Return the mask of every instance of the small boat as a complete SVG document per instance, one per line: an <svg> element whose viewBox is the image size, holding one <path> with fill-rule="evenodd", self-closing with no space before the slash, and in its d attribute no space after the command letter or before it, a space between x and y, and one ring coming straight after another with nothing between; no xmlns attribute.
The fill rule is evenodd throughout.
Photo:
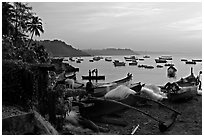
<svg viewBox="0 0 204 137"><path fill-rule="evenodd" d="M155 67L159 68L163 68L163 66L162 65L158 65Z"/></svg>
<svg viewBox="0 0 204 137"><path fill-rule="evenodd" d="M144 67L147 69L153 69L154 67L155 66L147 65Z"/></svg>
<svg viewBox="0 0 204 137"><path fill-rule="evenodd" d="M121 112L121 111L126 109L127 107L119 103L117 103L113 100L109 99L97 98L93 98L83 101L81 102L85 104L90 104L92 105L82 106L84 107L79 107L80 114L82 114L82 116L86 118L87 117L92 119L93 118L98 118L105 115L109 115L117 112ZM127 105L133 106L135 105L137 100L135 96L131 94L124 99L117 100L115 101L120 102Z"/></svg>
<svg viewBox="0 0 204 137"><path fill-rule="evenodd" d="M185 61L185 62L189 60L185 59L181 59L181 61Z"/></svg>
<svg viewBox="0 0 204 137"><path fill-rule="evenodd" d="M143 58L150 58L150 56L148 55L144 55Z"/></svg>
<svg viewBox="0 0 204 137"><path fill-rule="evenodd" d="M136 60L136 57L135 56L131 56L129 57L124 57L125 61L131 61Z"/></svg>
<svg viewBox="0 0 204 137"><path fill-rule="evenodd" d="M72 79L76 79L76 73L74 72L70 72L72 73L65 73L65 78Z"/></svg>
<svg viewBox="0 0 204 137"><path fill-rule="evenodd" d="M132 78L132 74L128 74L125 78L115 81L108 83L95 83L94 86L94 91L93 96L97 97L101 97L103 96L109 91L115 88L120 85L124 85L128 86L129 85Z"/></svg>
<svg viewBox="0 0 204 137"><path fill-rule="evenodd" d="M140 64L142 65L138 65L139 68L144 68L148 65Z"/></svg>
<svg viewBox="0 0 204 137"><path fill-rule="evenodd" d="M172 60L172 56L168 55L162 55L164 56L160 56L159 59L168 60Z"/></svg>
<svg viewBox="0 0 204 137"><path fill-rule="evenodd" d="M77 63L81 63L81 61L79 59L75 62Z"/></svg>
<svg viewBox="0 0 204 137"><path fill-rule="evenodd" d="M158 63L165 63L168 62L164 59L155 59L155 62Z"/></svg>
<svg viewBox="0 0 204 137"><path fill-rule="evenodd" d="M73 62L76 61L71 57L68 59Z"/></svg>
<svg viewBox="0 0 204 137"><path fill-rule="evenodd" d="M129 66L133 66L138 64L138 62L137 61L133 61L129 63Z"/></svg>
<svg viewBox="0 0 204 137"><path fill-rule="evenodd" d="M139 58L139 61L144 61L144 59L143 58Z"/></svg>
<svg viewBox="0 0 204 137"><path fill-rule="evenodd" d="M115 60L113 63L115 67L118 66L125 66L125 62L120 62L122 61Z"/></svg>
<svg viewBox="0 0 204 137"><path fill-rule="evenodd" d="M111 62L112 60L112 58L111 57L107 57L106 56L105 61Z"/></svg>
<svg viewBox="0 0 204 137"><path fill-rule="evenodd" d="M196 62L194 61L187 61L184 63L189 64L196 64Z"/></svg>
<svg viewBox="0 0 204 137"><path fill-rule="evenodd" d="M93 57L94 62L95 61L99 61L100 59L104 59L102 58L104 57L97 56Z"/></svg>
<svg viewBox="0 0 204 137"><path fill-rule="evenodd" d="M174 66L174 64L166 63L168 64L163 65L166 66Z"/></svg>
<svg viewBox="0 0 204 137"><path fill-rule="evenodd" d="M196 95L197 95L197 86L189 86L185 87L178 87L181 88L177 91L170 92L172 91L167 91L167 96L169 101L174 102L180 102L185 101L191 99Z"/></svg>
<svg viewBox="0 0 204 137"><path fill-rule="evenodd" d="M202 62L202 59L192 59L192 61L197 62Z"/></svg>
<svg viewBox="0 0 204 137"><path fill-rule="evenodd" d="M89 62L94 62L94 60L89 60Z"/></svg>

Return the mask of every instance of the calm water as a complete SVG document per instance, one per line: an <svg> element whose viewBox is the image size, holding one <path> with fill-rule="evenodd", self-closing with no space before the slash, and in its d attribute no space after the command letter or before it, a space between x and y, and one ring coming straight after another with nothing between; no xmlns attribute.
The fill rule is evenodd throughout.
<svg viewBox="0 0 204 137"><path fill-rule="evenodd" d="M102 59L99 61L89 62L89 60L93 58L91 57L83 57L84 61L80 63L73 62L69 61L70 64L76 67L79 67L80 71L77 74L77 80L81 82L88 82L86 81L82 81L81 76L84 75L88 75L88 70L97 68L99 72L99 75L105 75L106 77L105 81L98 81L101 82L109 82L120 79L126 76L128 72L133 74L133 78L132 82L141 82L149 84L162 85L166 84L169 81L174 81L180 79L181 77L185 77L189 75L190 73L190 68L193 67L193 71L195 75L198 75L199 71L202 70L202 63L198 61L196 65L186 64L184 64L186 63L181 61L180 62L181 58L185 58L189 60L194 59L202 59L202 57L197 55L188 55L174 54L176 55L172 55L173 59L172 61L168 61L167 63L173 63L177 69L177 74L176 72L177 78L175 79L169 79L167 76L167 68L169 67L157 68L156 65L157 65L154 59L162 55L150 55L150 58L145 58L145 60L143 61L139 61L137 65L142 64L153 65L155 69L150 69L138 68L138 66L129 66L128 62L126 62L126 66L116 67L114 67L113 62L108 62L104 60L106 59ZM124 57L125 56L111 56L113 60L116 59L120 60L125 62ZM137 55L138 58L143 58L143 55ZM105 57L107 56L102 56ZM163 65L165 64L160 64Z"/></svg>

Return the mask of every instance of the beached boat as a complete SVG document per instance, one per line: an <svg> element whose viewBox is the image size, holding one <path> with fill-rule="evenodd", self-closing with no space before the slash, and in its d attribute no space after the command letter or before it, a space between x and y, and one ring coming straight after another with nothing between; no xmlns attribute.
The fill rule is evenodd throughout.
<svg viewBox="0 0 204 137"><path fill-rule="evenodd" d="M76 81L76 73L75 72L71 72L69 73L65 73L65 78L68 79L75 79Z"/></svg>
<svg viewBox="0 0 204 137"><path fill-rule="evenodd" d="M164 59L155 59L155 62L158 63L165 63L168 62Z"/></svg>
<svg viewBox="0 0 204 137"><path fill-rule="evenodd" d="M125 66L125 62L120 62L122 61L115 60L113 63L115 67L118 66Z"/></svg>
<svg viewBox="0 0 204 137"><path fill-rule="evenodd" d="M91 118L96 118L102 116L112 114L123 110L127 108L126 107L120 104L114 102L113 100L107 99L91 98L93 99L86 100L81 103L89 104L93 104L92 105L88 105L84 107L79 107L80 114L84 117L87 118L87 117L93 119ZM136 102L134 95L129 95L128 97L124 99L118 100L117 101L128 105L133 106Z"/></svg>
<svg viewBox="0 0 204 137"><path fill-rule="evenodd" d="M105 80L105 76L104 75L100 75L98 76L82 76L82 80L90 80L88 79L95 80Z"/></svg>
<svg viewBox="0 0 204 137"><path fill-rule="evenodd" d="M190 74L190 75L184 78L179 79L181 80L176 81L177 84L182 87L190 86L197 85L197 80L193 73Z"/></svg>
<svg viewBox="0 0 204 137"><path fill-rule="evenodd" d="M184 63L189 64L196 64L196 62L194 61L187 61Z"/></svg>
<svg viewBox="0 0 204 137"><path fill-rule="evenodd" d="M168 93L167 94L168 100L172 102L181 102L191 99L196 95L197 95L197 87L195 84L194 86L190 86L182 87L179 86L179 90L174 91L170 90L168 90L164 91L164 89L162 89L163 91L164 92Z"/></svg>
<svg viewBox="0 0 204 137"><path fill-rule="evenodd" d="M128 86L129 85L131 80L132 80L132 74L128 74L125 78L115 81L108 83L94 83L94 91L93 96L97 97L101 97L103 96L109 91L115 88L120 85L124 85Z"/></svg>

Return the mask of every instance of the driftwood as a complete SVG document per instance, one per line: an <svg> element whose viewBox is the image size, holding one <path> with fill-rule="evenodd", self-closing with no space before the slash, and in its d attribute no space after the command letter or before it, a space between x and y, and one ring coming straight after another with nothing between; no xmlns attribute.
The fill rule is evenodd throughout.
<svg viewBox="0 0 204 137"><path fill-rule="evenodd" d="M9 117L2 119L2 134L15 134L19 135L28 134L39 134L54 135L58 135L58 133L52 125L48 122L38 113L34 111L35 112L25 113L27 114L18 115L10 117Z"/></svg>

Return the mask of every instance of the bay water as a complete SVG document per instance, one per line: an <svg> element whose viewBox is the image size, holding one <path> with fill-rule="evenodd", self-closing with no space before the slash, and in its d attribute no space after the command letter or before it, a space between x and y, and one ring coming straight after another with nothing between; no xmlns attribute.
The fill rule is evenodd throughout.
<svg viewBox="0 0 204 137"><path fill-rule="evenodd" d="M73 62L69 61L68 63L73 66L79 68L79 72L77 72L77 80L80 82L86 83L87 81L82 80L82 76L84 75L88 75L89 70L98 69L99 76L100 75L105 75L105 80L101 80L97 82L101 83L104 82L109 82L120 79L126 77L128 73L134 74L133 75L132 83L140 82L148 84L160 85L164 85L168 82L171 82L176 81L183 77L183 78L189 75L190 75L191 67L193 68L193 72L197 77L198 73L202 70L202 62L198 62L194 65L195 64L185 64L185 62L180 60L184 58L188 60L197 59L202 59L202 55L180 54L175 54L171 55L173 59L166 62L168 63L172 63L176 66L174 66L177 70L175 79L171 79L167 77L167 70L168 66L166 66L165 67L163 63L157 63L156 64L155 59L164 54L153 54L148 58L144 58L144 61L139 61L138 59L138 65L136 66L129 66L129 62L125 62L124 56L102 56L104 59L99 60L99 61L90 62L88 61L94 57L81 57L85 60L80 63ZM123 61L127 64L125 66L115 67L112 62L107 62L106 60L105 62L105 57L112 57L113 62L115 59L122 61ZM142 64L146 65L150 65L154 66L154 69L150 69L140 68L137 66ZM164 66L163 68L158 68L155 66L159 64ZM144 55L134 55L138 58L143 58ZM131 55L126 55L127 58ZM78 58L80 57L74 57L74 59Z"/></svg>

